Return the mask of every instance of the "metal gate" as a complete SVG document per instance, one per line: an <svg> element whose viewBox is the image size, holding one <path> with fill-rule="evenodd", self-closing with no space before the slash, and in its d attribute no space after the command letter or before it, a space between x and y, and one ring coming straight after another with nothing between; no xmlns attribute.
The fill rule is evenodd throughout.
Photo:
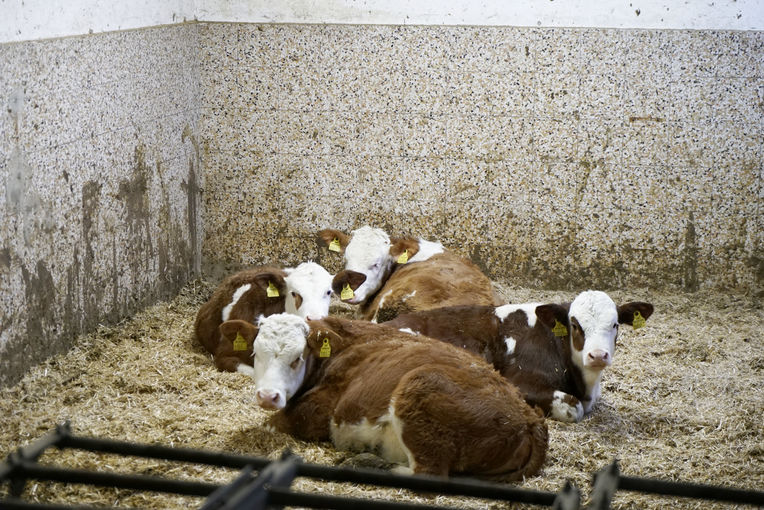
<svg viewBox="0 0 764 510"><path fill-rule="evenodd" d="M516 488L512 486L464 478L445 478L395 475L386 471L325 466L304 463L296 456L286 451L278 461L228 453L142 444L72 435L69 423L64 423L37 441L10 454L0 466L0 484L9 483L10 498L0 499L0 509L44 508L49 509L95 508L78 505L33 503L20 499L28 480L47 481L90 485L202 497L206 498L200 508L204 510L230 510L259 509L289 506L342 509L362 507L369 510L453 510L446 507L400 502L392 502L294 491L290 487L295 478L302 477L334 482L356 483L381 487L405 489L415 492L523 503L564 510L582 509L579 490L568 483L557 493ZM200 481L175 480L161 477L90 471L37 463L38 458L51 447L183 462L239 469L239 474L230 484L222 485ZM616 491L633 491L660 495L764 506L764 491L738 489L624 476L620 475L616 461L595 473L589 509L608 509Z"/></svg>

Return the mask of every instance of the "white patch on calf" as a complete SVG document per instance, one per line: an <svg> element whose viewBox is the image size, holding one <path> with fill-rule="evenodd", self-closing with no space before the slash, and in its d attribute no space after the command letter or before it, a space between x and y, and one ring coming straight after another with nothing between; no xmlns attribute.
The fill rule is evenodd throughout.
<svg viewBox="0 0 764 510"><path fill-rule="evenodd" d="M534 327L537 319L535 311L536 307L542 303L526 303L524 304L508 304L500 306L495 309L495 314L502 322L511 314L517 311L522 311L525 313L527 322L529 327Z"/></svg>
<svg viewBox="0 0 764 510"><path fill-rule="evenodd" d="M418 335L418 333L407 327L408 328L403 328L399 329L399 331L413 335Z"/></svg>
<svg viewBox="0 0 764 510"><path fill-rule="evenodd" d="M241 373L250 377L254 377L254 372L255 374L253 367L250 366L246 364L240 363L237 367L237 372Z"/></svg>
<svg viewBox="0 0 764 510"><path fill-rule="evenodd" d="M391 414L382 415L375 423L370 423L368 419L364 418L358 423L353 424L347 423L337 424L333 419L330 424L331 437L334 444L338 449L356 451L369 451L376 452L381 457L390 462L397 463L407 462L407 456L391 424Z"/></svg>
<svg viewBox="0 0 764 510"><path fill-rule="evenodd" d="M443 245L439 242L431 242L420 238L418 241L419 245L419 249L415 255L409 259L408 263L423 261L428 259L433 256L445 252Z"/></svg>
<svg viewBox="0 0 764 510"><path fill-rule="evenodd" d="M321 266L313 262L305 262L292 269L284 269L287 274L285 279L287 290L287 295L285 301L285 312L297 315L304 319L315 320L322 319L328 315L331 300L333 276ZM298 309L295 305L295 298L292 294L293 292L301 296L302 302Z"/></svg>
<svg viewBox="0 0 764 510"><path fill-rule="evenodd" d="M259 318L259 331L253 346L254 356L254 367L255 393L261 407L281 409L302 384L305 374L304 356L307 349L306 335L309 331L308 324L300 317L286 313Z"/></svg>
<svg viewBox="0 0 764 510"><path fill-rule="evenodd" d="M574 406L564 402L565 397L571 396L561 391L554 391L553 398L551 405L550 417L556 420L566 422L576 422L581 420L584 414L584 409L581 403L579 402Z"/></svg>
<svg viewBox="0 0 764 510"><path fill-rule="evenodd" d="M410 293L402 297L402 301L404 302L411 298L415 297L416 293L416 290L415 290Z"/></svg>
<svg viewBox="0 0 764 510"><path fill-rule="evenodd" d="M507 347L507 350L506 355L509 356L513 354L514 354L515 348L517 343L515 339L511 337L505 337L504 341Z"/></svg>
<svg viewBox="0 0 764 510"><path fill-rule="evenodd" d="M222 313L222 321L225 322L229 320L230 315L233 308L236 304L246 292L250 290L252 284L246 284L236 289L234 293L231 302L223 308Z"/></svg>

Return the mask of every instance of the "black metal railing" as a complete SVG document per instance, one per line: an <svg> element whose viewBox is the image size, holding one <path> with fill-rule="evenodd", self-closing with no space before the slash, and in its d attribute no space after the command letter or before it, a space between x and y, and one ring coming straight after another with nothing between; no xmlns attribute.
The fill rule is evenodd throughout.
<svg viewBox="0 0 764 510"><path fill-rule="evenodd" d="M506 485L465 478L444 478L398 475L384 471L325 466L304 463L298 457L287 452L279 460L273 461L257 457L220 452L142 444L72 435L69 424L62 424L41 439L10 454L0 466L0 484L9 483L10 498L0 499L0 508L70 509L87 507L71 505L32 503L20 499L29 480L82 484L201 497L205 499L200 508L204 510L236 510L291 506L314 508L348 509L362 506L367 510L450 510L445 507L412 503L383 501L294 491L291 486L295 478L304 477L330 482L353 483L408 490L412 492L478 498L485 500L523 503L563 510L577 510L582 508L579 490L568 483L557 493L524 489ZM223 485L201 481L176 480L154 476L91 471L39 464L38 458L51 447L208 465L239 470L238 476L230 483ZM760 506L764 505L764 492L624 476L620 475L616 461L595 474L589 509L608 509L617 491L633 491L652 494Z"/></svg>

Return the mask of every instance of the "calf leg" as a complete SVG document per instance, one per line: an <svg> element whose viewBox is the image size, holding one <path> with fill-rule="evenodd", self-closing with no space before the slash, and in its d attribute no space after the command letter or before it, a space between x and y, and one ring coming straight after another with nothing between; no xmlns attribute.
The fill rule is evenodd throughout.
<svg viewBox="0 0 764 510"><path fill-rule="evenodd" d="M528 404L541 408L545 415L555 420L565 422L578 422L583 418L584 412L583 406L579 399L572 395L558 390L547 388L541 390L535 389L529 389L527 392L525 387L520 387Z"/></svg>
<svg viewBox="0 0 764 510"><path fill-rule="evenodd" d="M292 400L281 410L272 415L268 421L269 425L281 432L289 434L300 439L311 441L325 441L330 439L330 422L336 402L336 397L332 392L320 387L316 387L297 398Z"/></svg>

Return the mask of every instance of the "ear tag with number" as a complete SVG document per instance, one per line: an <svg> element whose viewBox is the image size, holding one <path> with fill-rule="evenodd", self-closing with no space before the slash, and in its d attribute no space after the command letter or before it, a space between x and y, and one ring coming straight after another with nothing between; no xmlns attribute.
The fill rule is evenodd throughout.
<svg viewBox="0 0 764 510"><path fill-rule="evenodd" d="M345 300L350 299L354 297L354 292L351 288L349 283L346 283L342 290L340 295L341 299L341 300Z"/></svg>
<svg viewBox="0 0 764 510"><path fill-rule="evenodd" d="M644 327L646 323L646 319L643 317L639 311L635 311L632 323L633 329L638 329Z"/></svg>
<svg viewBox="0 0 764 510"><path fill-rule="evenodd" d="M552 329L553 334L558 337L565 337L568 335L568 331L566 327L561 323L557 320L555 320L555 324L553 328Z"/></svg>
<svg viewBox="0 0 764 510"><path fill-rule="evenodd" d="M323 358L327 358L330 357L331 353L331 348L329 340L329 338L324 338L323 343L319 353L319 357Z"/></svg>
<svg viewBox="0 0 764 510"><path fill-rule="evenodd" d="M341 252L341 246L339 241L336 237L330 242L328 247L329 251L337 252Z"/></svg>
<svg viewBox="0 0 764 510"><path fill-rule="evenodd" d="M237 332L237 336L233 342L233 350L236 351L246 351L247 349L247 342L242 336L240 332Z"/></svg>
<svg viewBox="0 0 764 510"><path fill-rule="evenodd" d="M406 264L408 261L408 251L407 249L398 257L397 262L399 264Z"/></svg>
<svg viewBox="0 0 764 510"><path fill-rule="evenodd" d="M268 297L279 297L279 292L272 282L269 281L268 287L266 291L267 298Z"/></svg>

